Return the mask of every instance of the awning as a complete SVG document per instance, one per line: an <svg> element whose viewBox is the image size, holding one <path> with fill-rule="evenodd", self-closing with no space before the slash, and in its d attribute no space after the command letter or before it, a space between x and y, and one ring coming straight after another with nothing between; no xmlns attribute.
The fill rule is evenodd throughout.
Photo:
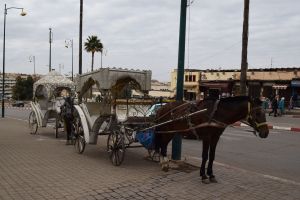
<svg viewBox="0 0 300 200"><path fill-rule="evenodd" d="M275 84L271 87L274 89L280 89L284 90L289 86L284 84L279 85L281 84Z"/></svg>

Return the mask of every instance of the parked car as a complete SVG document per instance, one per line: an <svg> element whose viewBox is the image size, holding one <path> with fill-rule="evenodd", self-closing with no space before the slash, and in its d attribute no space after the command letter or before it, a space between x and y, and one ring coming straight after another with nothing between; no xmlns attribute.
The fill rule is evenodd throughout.
<svg viewBox="0 0 300 200"><path fill-rule="evenodd" d="M158 103L153 105L147 110L146 115L147 117L154 116L156 115L156 111L164 105L167 103Z"/></svg>
<svg viewBox="0 0 300 200"><path fill-rule="evenodd" d="M16 107L24 107L24 102L22 101L17 101L11 104L13 105L11 106Z"/></svg>

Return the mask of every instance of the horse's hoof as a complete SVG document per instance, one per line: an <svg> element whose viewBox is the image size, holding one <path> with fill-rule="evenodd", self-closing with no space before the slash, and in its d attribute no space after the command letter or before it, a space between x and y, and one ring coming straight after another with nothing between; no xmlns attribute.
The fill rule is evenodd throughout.
<svg viewBox="0 0 300 200"><path fill-rule="evenodd" d="M210 177L209 180L211 183L218 183L218 182L215 177Z"/></svg>
<svg viewBox="0 0 300 200"><path fill-rule="evenodd" d="M210 182L208 178L204 179L202 179L202 183L205 184L209 184Z"/></svg>
<svg viewBox="0 0 300 200"><path fill-rule="evenodd" d="M162 166L162 170L165 172L168 172L169 170L169 166Z"/></svg>

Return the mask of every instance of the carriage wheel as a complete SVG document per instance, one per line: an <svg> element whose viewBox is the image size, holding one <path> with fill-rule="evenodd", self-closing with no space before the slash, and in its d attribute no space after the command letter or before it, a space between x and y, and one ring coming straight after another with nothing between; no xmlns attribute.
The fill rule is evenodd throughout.
<svg viewBox="0 0 300 200"><path fill-rule="evenodd" d="M75 114L74 120L73 122L72 131L74 135L75 139L74 148L75 146L75 151L81 154L84 152L85 148L86 142L84 138L84 133L81 121L79 116ZM70 136L73 137L73 135Z"/></svg>
<svg viewBox="0 0 300 200"><path fill-rule="evenodd" d="M125 155L125 150L124 135L118 130L114 130L109 134L107 142L107 152L109 153L109 157L113 165L118 166L120 166L122 163L124 159Z"/></svg>
<svg viewBox="0 0 300 200"><path fill-rule="evenodd" d="M32 111L31 112L29 116L29 124L30 134L36 134L37 132L38 127L36 114L34 113L36 112Z"/></svg>
<svg viewBox="0 0 300 200"><path fill-rule="evenodd" d="M86 143L84 137L81 135L80 135L76 137L74 147L75 147L75 151L79 153L80 154L82 154L84 152Z"/></svg>

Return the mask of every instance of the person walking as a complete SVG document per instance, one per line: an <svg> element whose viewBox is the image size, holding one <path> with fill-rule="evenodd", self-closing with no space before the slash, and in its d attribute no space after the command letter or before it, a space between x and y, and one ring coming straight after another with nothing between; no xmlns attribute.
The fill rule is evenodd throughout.
<svg viewBox="0 0 300 200"><path fill-rule="evenodd" d="M272 106L272 110L269 114L270 117L272 113L274 113L274 117L277 117L278 101L279 96L277 94L273 99L271 105Z"/></svg>
<svg viewBox="0 0 300 200"><path fill-rule="evenodd" d="M285 104L285 99L286 98L282 97L278 104L278 106L280 113L279 111L279 116L282 116L284 114Z"/></svg>

